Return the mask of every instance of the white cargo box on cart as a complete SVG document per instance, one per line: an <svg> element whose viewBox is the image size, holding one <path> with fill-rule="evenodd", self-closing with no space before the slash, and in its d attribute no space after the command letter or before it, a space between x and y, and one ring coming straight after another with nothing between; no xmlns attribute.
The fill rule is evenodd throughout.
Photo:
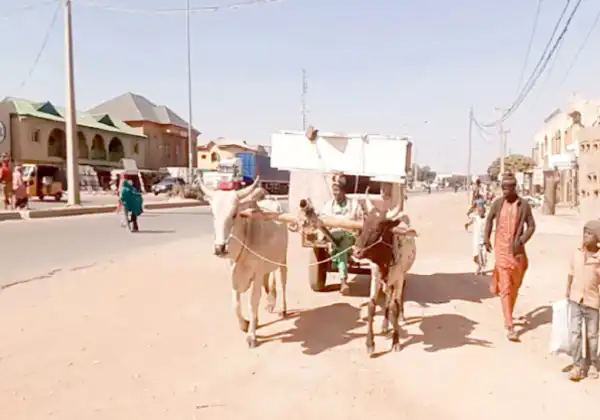
<svg viewBox="0 0 600 420"><path fill-rule="evenodd" d="M280 169L295 171L340 172L347 174L399 179L406 177L406 172L411 166L410 160L412 143L409 137L391 136L368 134L345 134L319 131L314 141L309 140L304 131L280 131L271 135L271 166Z"/></svg>

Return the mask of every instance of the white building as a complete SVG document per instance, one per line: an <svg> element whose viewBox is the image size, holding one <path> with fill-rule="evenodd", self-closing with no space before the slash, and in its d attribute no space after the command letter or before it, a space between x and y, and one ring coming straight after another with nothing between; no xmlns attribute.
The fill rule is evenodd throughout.
<svg viewBox="0 0 600 420"><path fill-rule="evenodd" d="M579 133L582 127L597 125L600 120L600 101L582 99L575 94L567 101L567 105L564 109L558 108L549 114L539 132L534 136L535 144L533 151L533 156L538 171L549 171L558 170L561 177L558 197L559 201L568 201L572 199L573 181L575 174L575 165L579 151Z"/></svg>

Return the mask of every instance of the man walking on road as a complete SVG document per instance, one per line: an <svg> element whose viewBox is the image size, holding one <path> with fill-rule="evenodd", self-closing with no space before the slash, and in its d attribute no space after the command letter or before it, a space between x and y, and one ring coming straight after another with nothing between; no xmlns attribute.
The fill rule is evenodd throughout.
<svg viewBox="0 0 600 420"><path fill-rule="evenodd" d="M589 378L597 379L599 375L597 363L598 357L599 315L600 301L600 268L598 258L600 235L600 220L590 220L584 226L582 246L574 252L571 260L567 285L566 298L572 302L571 311L572 345L573 367L570 373L570 379L575 382L583 379L586 373ZM583 323L586 327L585 341L582 332ZM587 343L586 358L583 357L583 349Z"/></svg>
<svg viewBox="0 0 600 420"><path fill-rule="evenodd" d="M2 192L4 200L4 207L6 211L12 209L13 181L13 173L10 162L10 158L8 154L4 153L1 157L0 178L0 184L2 188Z"/></svg>
<svg viewBox="0 0 600 420"><path fill-rule="evenodd" d="M528 261L524 246L531 238L535 230L535 223L530 206L527 201L519 197L516 191L516 178L510 173L504 175L502 179L502 188L503 196L495 200L490 209L486 222L484 243L489 253L492 249L490 239L493 228L496 222L495 245L495 265L490 288L492 293L501 298L503 314L508 340L515 342L520 341L514 327L513 313L519 290L528 266Z"/></svg>

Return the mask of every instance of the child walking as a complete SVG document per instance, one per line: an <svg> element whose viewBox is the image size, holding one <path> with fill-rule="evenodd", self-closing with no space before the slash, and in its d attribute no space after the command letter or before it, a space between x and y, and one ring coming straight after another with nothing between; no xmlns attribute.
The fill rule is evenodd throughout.
<svg viewBox="0 0 600 420"><path fill-rule="evenodd" d="M487 251L484 245L484 239L486 220L485 200L479 199L474 202L475 211L469 214L470 220L465 225L465 230L468 230L468 226L473 226L472 231L473 260L476 265L475 275L485 274L484 273L487 263Z"/></svg>
<svg viewBox="0 0 600 420"><path fill-rule="evenodd" d="M586 376L592 379L598 379L598 353L600 290L600 261L598 257L600 237L600 220L591 220L584 225L582 246L574 251L571 261L567 284L566 296L571 302L571 329L572 333L571 350L573 361L573 367L569 375L571 381L580 381ZM582 332L584 322L586 333L585 341ZM586 356L584 360L583 351L586 343Z"/></svg>

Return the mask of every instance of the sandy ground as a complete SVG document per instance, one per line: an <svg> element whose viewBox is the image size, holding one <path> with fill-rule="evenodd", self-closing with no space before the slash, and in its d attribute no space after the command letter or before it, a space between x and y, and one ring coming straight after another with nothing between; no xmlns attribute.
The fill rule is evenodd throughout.
<svg viewBox="0 0 600 420"><path fill-rule="evenodd" d="M589 380L573 385L560 370L570 363L567 358L548 355L550 311L549 303L562 297L568 253L577 240L576 233L555 228L560 220L544 219L529 248L531 265L517 310L529 320L520 344L506 342L498 300L489 296L487 279L471 276L470 237L463 229L466 196L450 194L409 201L409 210L421 234L416 265L409 280L406 314L410 319L402 338L403 351L389 354L390 338L376 337L376 357L367 357L365 345L364 301L369 284L362 278L352 283L352 296L342 297L336 292L317 294L308 288L297 238L292 241L288 307L291 313L287 320L261 311L260 347L249 350L235 320L224 262L212 258L208 241L184 240L87 269L62 273L54 278L5 289L0 295L0 418L13 420L154 419L359 419L507 419L569 419L597 412L600 382Z"/></svg>

